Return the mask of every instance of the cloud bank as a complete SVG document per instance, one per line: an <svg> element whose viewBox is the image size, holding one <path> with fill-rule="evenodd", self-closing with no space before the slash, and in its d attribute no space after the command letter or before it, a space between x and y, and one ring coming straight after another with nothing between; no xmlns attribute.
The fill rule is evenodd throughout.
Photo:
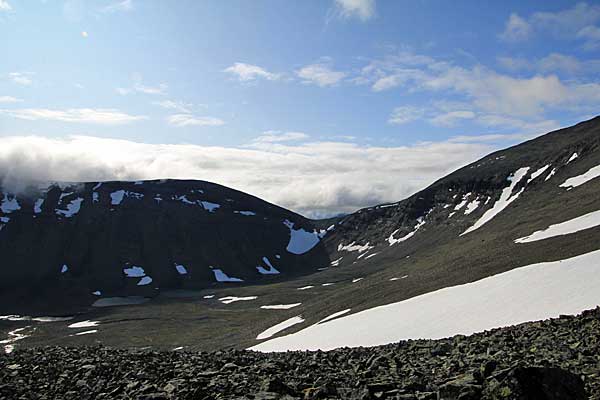
<svg viewBox="0 0 600 400"><path fill-rule="evenodd" d="M434 142L398 147L371 147L339 142L310 142L293 145L282 142L259 141L246 148L213 147L184 144L150 144L86 136L72 136L64 138L49 138L37 136L12 136L3 138L0 150L0 173L5 187L13 190L29 181L73 181L128 180L170 178L207 180L241 190L311 217L329 216L384 202L397 201L425 187L440 177L494 149L490 143L469 143L456 141Z"/></svg>

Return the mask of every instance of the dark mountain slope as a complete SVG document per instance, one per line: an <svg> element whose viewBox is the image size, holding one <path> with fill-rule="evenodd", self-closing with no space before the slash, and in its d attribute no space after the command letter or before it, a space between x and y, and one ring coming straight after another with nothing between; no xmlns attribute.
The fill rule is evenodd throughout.
<svg viewBox="0 0 600 400"><path fill-rule="evenodd" d="M162 181L91 183L55 186L40 190L30 188L23 194L4 193L1 197L0 215L4 222L0 231L0 291L6 301L1 302L3 309L18 306L22 297L31 305L38 299L45 305L50 300L65 304L89 304L97 299L93 293L98 291L103 295L126 295L155 296L158 289L173 288L199 289L214 286L218 279L236 278L248 283L277 280L314 272L320 266L327 265L328 259L311 222L301 216L243 193L207 182L166 180Z"/></svg>

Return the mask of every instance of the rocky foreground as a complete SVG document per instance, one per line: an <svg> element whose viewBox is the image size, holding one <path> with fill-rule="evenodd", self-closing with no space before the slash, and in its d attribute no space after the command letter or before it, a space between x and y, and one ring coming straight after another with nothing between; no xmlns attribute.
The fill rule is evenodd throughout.
<svg viewBox="0 0 600 400"><path fill-rule="evenodd" d="M318 399L332 398L365 399L600 399L600 307L575 317L571 316L499 329L467 337L461 336L440 340L418 340L371 348L340 349L328 352L296 352L269 354L235 350L199 353L175 351L165 352L122 350L103 347L69 348L53 347L17 350L12 354L0 356L0 399L295 399L299 398Z"/></svg>

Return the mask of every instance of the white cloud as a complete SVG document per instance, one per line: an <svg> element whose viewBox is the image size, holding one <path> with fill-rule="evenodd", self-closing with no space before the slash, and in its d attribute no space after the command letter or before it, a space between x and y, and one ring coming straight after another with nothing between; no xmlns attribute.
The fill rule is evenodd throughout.
<svg viewBox="0 0 600 400"><path fill-rule="evenodd" d="M422 118L425 113L425 109L411 106L401 106L395 108L392 112L388 120L388 123L398 125L404 124L418 119Z"/></svg>
<svg viewBox="0 0 600 400"><path fill-rule="evenodd" d="M0 103L16 103L21 102L24 100L9 96L0 96Z"/></svg>
<svg viewBox="0 0 600 400"><path fill-rule="evenodd" d="M191 110L192 104L178 101L168 100L165 100L161 101L154 102L151 104L157 105L161 107L169 110L173 110L177 111L181 113L187 114L191 113Z"/></svg>
<svg viewBox="0 0 600 400"><path fill-rule="evenodd" d="M105 13L125 12L133 10L134 6L133 5L133 1L131 0L121 0L123 1L118 1L114 3L110 4L102 9L101 11Z"/></svg>
<svg viewBox="0 0 600 400"><path fill-rule="evenodd" d="M31 78L31 76L34 74L30 72L12 72L8 74L8 78L13 82L18 84L27 86L32 84L33 82Z"/></svg>
<svg viewBox="0 0 600 400"><path fill-rule="evenodd" d="M600 5L596 4L590 4L583 2L579 2L570 8L556 12L538 12L534 13L528 18L523 18L514 13L509 16L504 32L499 36L503 39L509 41L520 41L528 39L535 33L547 33L552 35L557 38L572 39L585 39L584 48L589 49L595 49L600 42L600 28L594 25L600 20Z"/></svg>
<svg viewBox="0 0 600 400"><path fill-rule="evenodd" d="M222 120L217 118L204 116L195 116L191 114L176 114L168 117L167 119L168 123L172 125L177 127L196 126L220 126L226 123Z"/></svg>
<svg viewBox="0 0 600 400"><path fill-rule="evenodd" d="M117 93L124 96L134 92L152 95L165 95L168 88L168 85L165 83L161 83L156 86L150 86L143 83L142 77L138 72L133 75L133 84L131 88L126 88L120 87L116 88Z"/></svg>
<svg viewBox="0 0 600 400"><path fill-rule="evenodd" d="M305 66L296 72L297 76L301 78L305 84L314 84L321 87L332 86L338 84L347 74L343 72L332 70L328 62L323 62L321 63L317 63Z"/></svg>
<svg viewBox="0 0 600 400"><path fill-rule="evenodd" d="M594 50L600 47L600 27L591 25L583 28L577 33L577 37L585 39L584 48L587 50Z"/></svg>
<svg viewBox="0 0 600 400"><path fill-rule="evenodd" d="M253 140L254 143L273 143L284 142L306 140L304 139L310 138L308 134L301 132L289 132L275 131L274 130L262 132L264 133Z"/></svg>
<svg viewBox="0 0 600 400"><path fill-rule="evenodd" d="M363 21L365 21L375 16L375 0L334 0L336 9L338 13L341 17L346 18L356 17Z"/></svg>
<svg viewBox="0 0 600 400"><path fill-rule="evenodd" d="M87 31L82 31L81 34L82 37L87 38L89 36Z"/></svg>
<svg viewBox="0 0 600 400"><path fill-rule="evenodd" d="M255 80L259 78L270 80L276 80L280 78L280 75L269 72L263 68L258 66L249 64L237 62L223 71L234 75L241 81L250 81Z"/></svg>
<svg viewBox="0 0 600 400"><path fill-rule="evenodd" d="M305 143L291 146L280 143L265 143L263 148L235 148L188 145L145 144L128 141L78 136L61 139L52 139L38 136L24 137L3 137L0 149L0 171L6 172L5 183L21 183L33 180L84 181L117 179L128 180L163 178L202 179L219 183L247 192L288 208L311 216L330 215L341 212L349 212L365 206L402 199L426 186L447 173L488 153L493 147L484 144L439 142L399 147L367 147L349 143L325 142Z"/></svg>
<svg viewBox="0 0 600 400"><path fill-rule="evenodd" d="M14 109L10 110L4 109L0 109L0 113L20 119L33 121L38 120L49 120L73 123L85 123L105 125L120 125L146 119L148 117L142 116L130 115L115 109L101 109L79 108L60 110L55 110L39 108L31 108L27 109Z"/></svg>
<svg viewBox="0 0 600 400"><path fill-rule="evenodd" d="M526 20L522 18L517 14L513 12L506 23L504 31L500 34L500 38L507 41L519 41L527 39L530 37L532 30L531 26Z"/></svg>
<svg viewBox="0 0 600 400"><path fill-rule="evenodd" d="M458 111L453 111L441 114L434 117L429 121L434 125L441 126L454 126L458 120L473 119L476 115L474 112L466 110L460 110Z"/></svg>
<svg viewBox="0 0 600 400"><path fill-rule="evenodd" d="M12 10L12 8L10 4L5 0L0 0L0 12L3 11L8 11Z"/></svg>

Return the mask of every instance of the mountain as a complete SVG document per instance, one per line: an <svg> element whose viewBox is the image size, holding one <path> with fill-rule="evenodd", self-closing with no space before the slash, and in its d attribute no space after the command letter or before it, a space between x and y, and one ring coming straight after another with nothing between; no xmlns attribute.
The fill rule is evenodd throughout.
<svg viewBox="0 0 600 400"><path fill-rule="evenodd" d="M26 312L72 309L89 305L103 296L139 296L154 297L161 288L201 289L225 282L253 283L270 282L314 272L319 265L326 265L329 261L313 224L304 217L249 195L213 183L198 181L155 180L157 181L54 184L43 188L30 187L17 194L4 189L0 195L0 288L2 309L14 312L22 306L30 308Z"/></svg>
<svg viewBox="0 0 600 400"><path fill-rule="evenodd" d="M326 221L312 221L252 197L216 185L190 181L154 181L141 184L118 182L49 189L42 214L35 214L36 196L16 197L22 209L1 215L10 220L0 233L0 256L2 261L3 309L18 316L4 316L0 329L18 336L18 346L107 344L111 346L198 350L240 348L270 351L380 345L406 339L445 337L580 312L600 304L600 178L600 116L491 154L448 175L418 193L396 203L378 205ZM52 317L73 318L67 321L44 322L43 307L29 309L26 295L13 295L28 286L28 294L47 300L45 285L61 292L61 302L53 301ZM264 256L281 274L264 276L256 271ZM245 282L216 282L215 267ZM82 197L80 213L69 217L69 206ZM11 193L1 203L10 210L16 207ZM129 279L125 270L142 267L143 273ZM68 300L79 290L84 291L73 308ZM221 205L211 210L199 205L202 201ZM137 287L145 275L151 278L153 284ZM112 204L115 193L124 193L122 203ZM183 265L189 273L180 277L176 265ZM101 307L141 301L145 304ZM251 211L258 215L241 215L234 211ZM294 254L296 245L307 251ZM63 275L61 265L69 266Z"/></svg>

